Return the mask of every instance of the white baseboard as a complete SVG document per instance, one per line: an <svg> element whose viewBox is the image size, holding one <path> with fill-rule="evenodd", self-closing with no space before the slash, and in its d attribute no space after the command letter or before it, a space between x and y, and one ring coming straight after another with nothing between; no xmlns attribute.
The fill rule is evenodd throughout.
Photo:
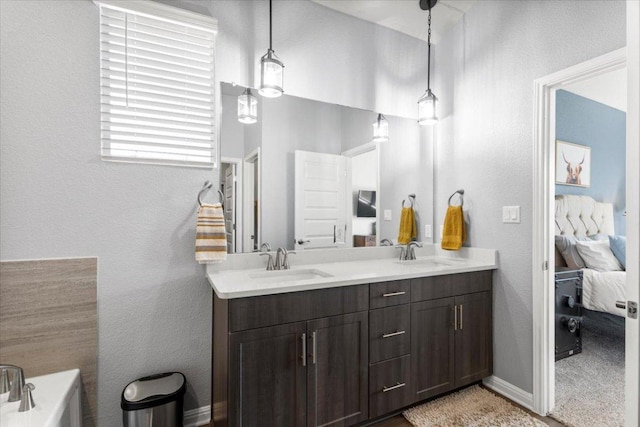
<svg viewBox="0 0 640 427"><path fill-rule="evenodd" d="M491 376L483 380L483 384L497 393L517 403L527 409L533 411L533 394L525 391L495 376Z"/></svg>
<svg viewBox="0 0 640 427"><path fill-rule="evenodd" d="M202 407L187 411L184 412L184 416L183 420L184 424L184 427L197 427L209 424L211 421L211 407L209 406Z"/></svg>

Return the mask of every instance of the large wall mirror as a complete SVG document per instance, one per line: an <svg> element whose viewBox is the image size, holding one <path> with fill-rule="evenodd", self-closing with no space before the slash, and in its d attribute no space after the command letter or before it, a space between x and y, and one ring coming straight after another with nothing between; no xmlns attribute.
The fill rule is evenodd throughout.
<svg viewBox="0 0 640 427"><path fill-rule="evenodd" d="M419 241L431 241L431 236L425 236L425 226L433 225L433 155L432 138L426 137L432 129L420 127L414 119L386 116L389 123L389 140L382 142L373 142L373 125L378 113L286 95L273 99L258 97L258 122L253 124L239 123L237 115L237 98L246 88L222 82L221 87L222 113L220 135L220 190L224 193L229 253L258 251L267 242L274 251L278 247L300 250L335 247L376 246L385 238L395 242L397 238L403 201L409 207L409 195L414 193Z"/></svg>

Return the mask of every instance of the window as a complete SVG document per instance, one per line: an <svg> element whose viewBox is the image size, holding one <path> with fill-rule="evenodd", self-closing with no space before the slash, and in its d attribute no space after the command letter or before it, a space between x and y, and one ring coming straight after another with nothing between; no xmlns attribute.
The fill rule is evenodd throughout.
<svg viewBox="0 0 640 427"><path fill-rule="evenodd" d="M101 99L101 153L103 160L205 167L214 167L217 159L216 145L217 137L215 114L214 42L217 31L217 21L213 18L149 1L129 1L101 0L96 2L100 7Z"/></svg>

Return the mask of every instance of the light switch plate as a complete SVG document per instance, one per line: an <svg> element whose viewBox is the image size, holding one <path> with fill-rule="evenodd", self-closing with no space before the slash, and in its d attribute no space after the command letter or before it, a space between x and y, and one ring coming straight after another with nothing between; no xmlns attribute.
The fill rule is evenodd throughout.
<svg viewBox="0 0 640 427"><path fill-rule="evenodd" d="M520 206L503 206L502 219L503 223L520 223Z"/></svg>
<svg viewBox="0 0 640 427"><path fill-rule="evenodd" d="M432 227L430 224L426 224L425 227L425 238L431 238L432 236Z"/></svg>
<svg viewBox="0 0 640 427"><path fill-rule="evenodd" d="M391 221L392 219L392 211L388 209L386 209L385 211L384 209L384 213L383 220L386 221Z"/></svg>

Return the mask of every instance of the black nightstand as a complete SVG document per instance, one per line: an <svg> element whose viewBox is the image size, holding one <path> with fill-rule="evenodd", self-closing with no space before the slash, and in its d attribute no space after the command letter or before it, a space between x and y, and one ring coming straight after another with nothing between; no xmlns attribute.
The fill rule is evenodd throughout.
<svg viewBox="0 0 640 427"><path fill-rule="evenodd" d="M582 270L558 269L555 274L555 361L580 353L582 349L581 329L582 325Z"/></svg>

